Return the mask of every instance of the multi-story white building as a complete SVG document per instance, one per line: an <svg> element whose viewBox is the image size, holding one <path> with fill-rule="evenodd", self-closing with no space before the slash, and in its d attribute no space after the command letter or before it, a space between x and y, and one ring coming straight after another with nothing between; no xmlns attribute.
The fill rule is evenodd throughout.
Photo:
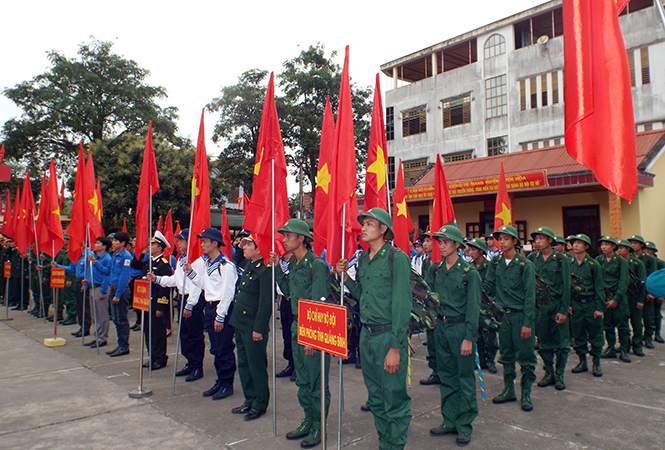
<svg viewBox="0 0 665 450"><path fill-rule="evenodd" d="M391 162L401 159L404 165L405 182L423 186L436 155L441 153L447 172L451 170L459 179L471 179L489 175L475 172L476 162L467 160L494 156L505 161L507 174L525 172L525 157L512 154L544 149L564 154L564 61L562 0L554 0L523 12L495 22L382 65L382 72L393 79L392 88L385 93L388 152ZM633 90L636 130L638 134L638 147L646 145L640 136L644 131L663 130L665 123L665 33L652 0L631 0L619 19L625 40ZM583 166L568 168L569 172L557 172L556 167L548 167L544 157L542 170L547 171L548 185L542 190L515 190L514 199L570 194L574 191L598 193L604 190L592 176L590 182L572 183L568 192L564 192L553 178L574 174L589 175ZM468 219L467 234L482 234L490 229L494 211L488 212L490 195L453 195L456 209L474 208L463 204L476 202L481 215L477 220L472 213ZM636 228L634 218L609 217L610 204L605 190L605 201L588 200L597 210L596 237L611 230L621 233L621 221L630 234L644 230ZM664 143L652 137L637 164L655 164ZM432 203L422 196L409 202L421 224L427 222L426 206ZM655 176L644 167L640 167L640 190L654 186ZM551 225L561 233L567 231L563 214L563 223ZM525 212L516 204L517 219ZM625 202L624 215L631 215L629 205ZM532 219L529 228L541 225ZM497 161L493 176L497 175L499 165Z"/></svg>

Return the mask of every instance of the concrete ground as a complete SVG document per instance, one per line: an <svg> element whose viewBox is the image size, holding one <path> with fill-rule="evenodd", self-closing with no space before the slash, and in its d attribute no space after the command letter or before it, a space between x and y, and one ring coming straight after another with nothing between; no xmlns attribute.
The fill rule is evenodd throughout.
<svg viewBox="0 0 665 450"><path fill-rule="evenodd" d="M112 324L109 346L100 349L100 355L69 335L79 327L59 327L59 335L68 341L64 347L48 348L42 344L44 338L53 337L53 325L15 311L9 311L13 321L0 323L0 449L105 449L109 448L210 449L297 449L298 442L287 441L283 435L299 425L303 415L296 398L296 386L287 379L277 379L277 437L273 436L272 403L267 414L255 422L247 423L229 411L243 402L240 384L236 379L234 396L215 402L200 395L215 382L212 358L207 354L204 364L205 377L191 384L177 378L175 395L171 395L177 328L169 341L169 363L167 368L145 375L144 386L153 389L153 396L144 400L129 399L127 393L138 385L140 333L130 332L131 355L111 359L103 353L116 345ZM522 448L575 449L661 449L665 447L665 429L662 424L665 410L665 345L658 344L642 358L632 357L632 364L603 360L603 378L595 378L589 373L574 375L569 372L578 359L572 354L566 376L567 389L559 392L550 387L543 389L533 386L534 412L522 412L518 402L494 406L490 400L502 390L501 368L497 375L483 374L488 401L485 406L478 391L479 412L469 448L515 449ZM418 336L412 342L416 353L413 358L412 419L407 449L439 449L455 447L455 436L430 437L427 430L441 424L439 390L434 386L419 386L418 381L429 374L425 359L426 349ZM343 368L345 408L342 417L342 447L349 449L377 449L378 443L371 413L361 412L360 407L367 398L361 372L350 365ZM332 401L328 423L328 449L337 447L337 427L339 367L337 358L332 358L330 381ZM284 368L285 363L281 356L282 341L278 321L277 370ZM540 379L543 369L539 367L536 373ZM180 356L178 366L185 364Z"/></svg>

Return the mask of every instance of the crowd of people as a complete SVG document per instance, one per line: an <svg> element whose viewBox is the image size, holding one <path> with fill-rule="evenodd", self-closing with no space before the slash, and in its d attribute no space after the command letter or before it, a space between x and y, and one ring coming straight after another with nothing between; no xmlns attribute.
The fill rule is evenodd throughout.
<svg viewBox="0 0 665 450"><path fill-rule="evenodd" d="M10 238L3 237L0 259L11 263L11 276L1 288L3 300L15 309L27 309L30 291L34 300L33 315L81 327L71 334L80 338L93 334L85 344L93 348L107 346L110 317L116 326L117 346L106 353L113 358L129 354L129 332L141 327L141 315L130 329L128 315L132 305L133 283L140 278L152 282L151 317L142 324L151 357L144 366L156 371L167 365L166 342L171 329L174 299L182 298L180 331L181 351L187 363L175 375L190 383L202 378L206 331L216 374L215 384L202 395L219 401L232 395L237 370L245 401L230 411L252 422L265 414L270 401L266 352L272 308L272 269L274 265L287 368L274 375L295 380L304 418L299 426L285 435L288 440L299 440L302 448L316 447L321 441L321 417L329 412L330 398L328 383L330 356L324 355L325 405L321 396L321 355L317 349L297 343L298 299L327 299L337 278L350 298L356 299L346 361L361 369L367 389L367 401L361 409L372 412L381 449L399 449L405 447L411 417L410 398L407 391L408 328L414 305L411 278L419 275L440 301L435 326L427 330L427 360L432 373L419 384L440 386L442 424L430 430L432 437L455 433L458 446L469 444L477 412L476 368L497 374L497 361L503 368L504 390L492 400L495 405L518 401L515 385L520 367L520 407L525 412L533 411L532 386L566 389L565 372L571 347L579 358L571 373L602 377L601 358L618 358L626 364L661 342L662 301L646 291L646 277L665 267L655 245L637 234L621 240L605 234L595 243L584 233L562 238L547 227L538 227L531 235L530 244L522 243L515 228L506 224L484 238L466 239L454 225L419 235L409 256L391 244L394 235L390 215L378 207L359 214L362 244L351 259L327 262L311 251L312 234L306 221L291 219L279 229L286 252L282 257L272 252L266 263L250 233L243 230L235 236L233 262L220 251L225 242L219 229L209 228L194 238L186 228L176 236L179 258L164 258L164 250L172 245L159 231L136 258L130 237L125 231L99 237L75 264L67 256L68 241L53 261L47 256L20 256ZM49 316L52 295L48 283L49 269L65 268L66 279L57 310ZM189 265L187 258L190 238L204 254ZM481 326L491 303L496 326ZM537 351L546 372L541 380L536 379ZM435 245L442 259L433 262ZM590 257L597 243L601 254Z"/></svg>

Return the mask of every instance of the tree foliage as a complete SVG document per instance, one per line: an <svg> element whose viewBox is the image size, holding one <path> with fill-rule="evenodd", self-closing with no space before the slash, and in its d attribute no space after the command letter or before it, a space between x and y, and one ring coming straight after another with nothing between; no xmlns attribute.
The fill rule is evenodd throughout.
<svg viewBox="0 0 665 450"><path fill-rule="evenodd" d="M150 72L136 63L112 52L113 43L92 39L90 43L79 45L78 58L69 58L54 50L47 53L51 66L44 73L6 90L2 93L24 111L22 115L5 123L2 132L2 139L6 143L7 156L18 160L34 172L45 169L51 156L56 158L59 173L63 173L75 160L79 142L97 142L126 133L135 133L152 120L155 131L175 140L177 109L173 107L163 108L157 104L157 99L166 97L166 90L162 87L151 86L144 83Z"/></svg>

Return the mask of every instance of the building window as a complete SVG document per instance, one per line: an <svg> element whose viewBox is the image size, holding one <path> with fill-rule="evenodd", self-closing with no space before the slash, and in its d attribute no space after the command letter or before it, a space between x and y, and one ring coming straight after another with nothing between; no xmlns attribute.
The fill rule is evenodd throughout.
<svg viewBox="0 0 665 450"><path fill-rule="evenodd" d="M506 83L507 77L505 74L497 77L486 79L486 113L487 118L497 117L507 115L507 88Z"/></svg>
<svg viewBox="0 0 665 450"><path fill-rule="evenodd" d="M487 139L487 146L488 156L492 156L506 153L508 144L507 136L496 137Z"/></svg>
<svg viewBox="0 0 665 450"><path fill-rule="evenodd" d="M467 223L466 224L466 237L470 238L478 238L482 237L480 231L480 223L478 222L475 223L469 222Z"/></svg>
<svg viewBox="0 0 665 450"><path fill-rule="evenodd" d="M408 110L402 112L402 127L403 137L424 133L426 132L426 105L422 105L422 106Z"/></svg>
<svg viewBox="0 0 665 450"><path fill-rule="evenodd" d="M526 84L525 80L520 80L519 82L520 98L520 110L525 112L526 108Z"/></svg>
<svg viewBox="0 0 665 450"><path fill-rule="evenodd" d="M650 83L649 57L648 47L640 49L641 72L642 82L642 86Z"/></svg>
<svg viewBox="0 0 665 450"><path fill-rule="evenodd" d="M443 156L443 164L448 163L461 161L471 159L473 158L473 151L464 151L466 152L461 152L453 154Z"/></svg>
<svg viewBox="0 0 665 450"><path fill-rule="evenodd" d="M563 35L563 15L562 6L555 9L536 16L531 17L520 22L514 23L515 50L534 44L542 36L546 36L550 38L558 37Z"/></svg>
<svg viewBox="0 0 665 450"><path fill-rule="evenodd" d="M628 61L630 78L632 88L633 87L635 87L636 83L635 73L634 54L634 50L629 50L627 53L627 57Z"/></svg>
<svg viewBox="0 0 665 450"><path fill-rule="evenodd" d="M522 243L526 243L527 241L527 235L526 237L527 229L527 222L525 221L516 221L515 223L515 227L518 234L519 238Z"/></svg>
<svg viewBox="0 0 665 450"><path fill-rule="evenodd" d="M494 34L486 41L484 49L484 58L489 59L502 54L506 53L506 44L505 39L502 35L498 34Z"/></svg>
<svg viewBox="0 0 665 450"><path fill-rule="evenodd" d="M443 113L443 127L447 128L458 125L466 124L471 122L470 115L471 115L470 102L470 95L465 96L450 100L442 103Z"/></svg>
<svg viewBox="0 0 665 450"><path fill-rule="evenodd" d="M558 72L553 72L551 73L552 83L552 104L558 104L559 102L559 93Z"/></svg>
<svg viewBox="0 0 665 450"><path fill-rule="evenodd" d="M532 109L536 109L538 105L537 104L537 81L536 77L533 77L529 79L530 83L530 108Z"/></svg>
<svg viewBox="0 0 665 450"><path fill-rule="evenodd" d="M428 158L422 158L420 159L407 161L403 162L403 168L404 180L405 186L410 184L413 179L419 176L428 165Z"/></svg>
<svg viewBox="0 0 665 450"><path fill-rule="evenodd" d="M389 189L394 189L395 187L395 157L393 156L388 156L388 185Z"/></svg>
<svg viewBox="0 0 665 450"><path fill-rule="evenodd" d="M389 141L394 139L394 107L386 107L386 139Z"/></svg>
<svg viewBox="0 0 665 450"><path fill-rule="evenodd" d="M541 102L543 107L548 105L548 95L547 84L548 86L547 74L543 74L545 75L541 75Z"/></svg>

